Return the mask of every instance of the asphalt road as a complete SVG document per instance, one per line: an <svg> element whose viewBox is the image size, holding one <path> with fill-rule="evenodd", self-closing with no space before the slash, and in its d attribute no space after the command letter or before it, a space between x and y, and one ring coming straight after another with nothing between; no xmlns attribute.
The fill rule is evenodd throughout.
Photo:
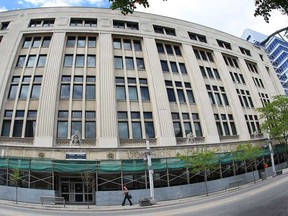
<svg viewBox="0 0 288 216"><path fill-rule="evenodd" d="M288 216L288 175L284 175L268 179L268 180L254 184L252 186L231 190L228 192L216 194L208 197L195 197L192 199L185 199L181 202L169 203L169 205L163 205L139 208L126 208L114 210L104 210L91 209L87 211L81 210L69 211L62 209L48 209L20 207L13 205L6 205L0 204L0 216L49 216L53 215L66 216L96 216L121 215L129 216L133 215L142 216L219 216Z"/></svg>

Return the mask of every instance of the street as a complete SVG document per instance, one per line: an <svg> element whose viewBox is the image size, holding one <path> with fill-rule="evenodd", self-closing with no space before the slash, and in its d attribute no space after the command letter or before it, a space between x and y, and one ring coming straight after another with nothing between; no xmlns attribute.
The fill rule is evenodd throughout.
<svg viewBox="0 0 288 216"><path fill-rule="evenodd" d="M261 182L253 183L248 186L243 186L238 189L229 190L228 192L223 192L206 197L204 196L195 197L187 199L165 202L161 202L161 204L149 207L136 207L137 203L132 209L128 206L116 208L107 207L106 210L102 208L100 209L95 206L91 206L91 209L69 210L69 205L66 209L55 207L51 207L51 209L43 209L39 204L39 208L29 208L29 203L26 207L14 205L8 205L0 204L1 216L49 216L53 215L70 216L90 216L127 215L148 216L152 215L161 216L200 216L271 216L275 215L280 216L288 216L288 175L284 175L282 176L277 176Z"/></svg>

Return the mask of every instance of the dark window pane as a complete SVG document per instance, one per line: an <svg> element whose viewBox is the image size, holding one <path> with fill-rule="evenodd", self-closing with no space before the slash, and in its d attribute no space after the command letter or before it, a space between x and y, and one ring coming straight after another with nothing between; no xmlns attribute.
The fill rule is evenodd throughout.
<svg viewBox="0 0 288 216"><path fill-rule="evenodd" d="M183 136L181 127L180 122L175 122L173 123L174 129L175 137L182 137Z"/></svg>
<svg viewBox="0 0 288 216"><path fill-rule="evenodd" d="M117 113L118 119L127 119L128 117L127 112L119 112Z"/></svg>
<svg viewBox="0 0 288 216"><path fill-rule="evenodd" d="M180 69L182 74L187 74L187 71L184 63L179 63Z"/></svg>
<svg viewBox="0 0 288 216"><path fill-rule="evenodd" d="M114 49L121 49L121 39L116 38L114 39L113 40L113 45Z"/></svg>
<svg viewBox="0 0 288 216"><path fill-rule="evenodd" d="M68 84L63 84L61 85L60 98L63 99L68 99L70 96L70 85Z"/></svg>
<svg viewBox="0 0 288 216"><path fill-rule="evenodd" d="M30 38L25 38L25 40L24 40L22 48L29 48L30 47L32 38L28 37Z"/></svg>
<svg viewBox="0 0 288 216"><path fill-rule="evenodd" d="M131 42L130 40L124 40L124 49L129 50L131 50L132 49Z"/></svg>
<svg viewBox="0 0 288 216"><path fill-rule="evenodd" d="M159 43L156 43L157 49L159 53L164 53L164 51L163 44Z"/></svg>
<svg viewBox="0 0 288 216"><path fill-rule="evenodd" d="M87 119L91 118L89 119L94 118L96 117L96 115L95 111L86 111L85 114L85 118L89 118Z"/></svg>
<svg viewBox="0 0 288 216"><path fill-rule="evenodd" d="M76 99L82 99L83 90L83 86L81 85L77 85L79 84L73 86L73 98Z"/></svg>
<svg viewBox="0 0 288 216"><path fill-rule="evenodd" d="M126 122L118 122L118 126L119 138L129 138L128 123Z"/></svg>
<svg viewBox="0 0 288 216"><path fill-rule="evenodd" d="M41 42L41 38L39 37L35 37L33 41L32 47L35 48L39 47L41 43L39 42Z"/></svg>
<svg viewBox="0 0 288 216"><path fill-rule="evenodd" d="M9 136L10 132L11 121L9 120L4 120L3 122L1 136Z"/></svg>
<svg viewBox="0 0 288 216"><path fill-rule="evenodd" d="M90 55L88 55L87 58L87 66L90 67L96 67L96 56Z"/></svg>
<svg viewBox="0 0 288 216"><path fill-rule="evenodd" d="M181 89L177 89L178 98L180 103L185 102L186 102L183 90Z"/></svg>
<svg viewBox="0 0 288 216"><path fill-rule="evenodd" d="M165 46L167 54L168 53L169 54L173 54L173 50L171 45L166 44Z"/></svg>
<svg viewBox="0 0 288 216"><path fill-rule="evenodd" d="M116 86L116 96L117 100L126 100L125 91L125 87L123 86Z"/></svg>
<svg viewBox="0 0 288 216"><path fill-rule="evenodd" d="M95 89L95 85L86 85L86 99L95 99L95 92L96 94Z"/></svg>
<svg viewBox="0 0 288 216"><path fill-rule="evenodd" d="M82 134L82 122L78 121L72 121L71 126L71 134L76 134L74 133L79 132L81 136Z"/></svg>
<svg viewBox="0 0 288 216"><path fill-rule="evenodd" d="M162 70L164 72L170 71L169 70L168 66L167 61L165 61L161 60L161 64Z"/></svg>
<svg viewBox="0 0 288 216"><path fill-rule="evenodd" d="M200 122L194 122L194 125L196 136L202 136L202 132Z"/></svg>
<svg viewBox="0 0 288 216"><path fill-rule="evenodd" d="M189 102L190 103L195 103L195 98L194 100L193 92L190 90L186 90Z"/></svg>
<svg viewBox="0 0 288 216"><path fill-rule="evenodd" d="M69 37L68 37L66 46L69 47L74 47L75 45L75 36L71 36Z"/></svg>
<svg viewBox="0 0 288 216"><path fill-rule="evenodd" d="M28 57L28 61L26 66L29 67L34 67L36 62L36 56L35 55L31 55Z"/></svg>
<svg viewBox="0 0 288 216"><path fill-rule="evenodd" d="M34 120L27 120L26 124L25 133L25 137L34 137L35 133L36 125L36 121Z"/></svg>
<svg viewBox="0 0 288 216"><path fill-rule="evenodd" d="M126 67L128 69L134 69L134 67L133 58L131 57L125 57Z"/></svg>
<svg viewBox="0 0 288 216"><path fill-rule="evenodd" d="M74 66L79 67L84 67L84 55L76 55L76 65Z"/></svg>
<svg viewBox="0 0 288 216"><path fill-rule="evenodd" d="M48 48L50 45L51 37L44 37L42 44L43 49L44 48Z"/></svg>
<svg viewBox="0 0 288 216"><path fill-rule="evenodd" d="M141 42L139 41L135 41L134 39L133 44L134 42L134 47L135 51L142 51Z"/></svg>
<svg viewBox="0 0 288 216"><path fill-rule="evenodd" d="M68 111L59 111L58 114L58 118L68 118Z"/></svg>
<svg viewBox="0 0 288 216"><path fill-rule="evenodd" d="M22 135L23 121L21 120L15 120L14 125L13 133L13 137L21 137Z"/></svg>
<svg viewBox="0 0 288 216"><path fill-rule="evenodd" d="M168 98L170 102L176 102L175 94L173 89L167 89Z"/></svg>
<svg viewBox="0 0 288 216"><path fill-rule="evenodd" d="M32 87L31 98L33 98L38 99L40 95L41 85L37 84L34 84Z"/></svg>
<svg viewBox="0 0 288 216"><path fill-rule="evenodd" d="M85 138L95 138L96 136L96 123L94 122L85 122Z"/></svg>
<svg viewBox="0 0 288 216"><path fill-rule="evenodd" d="M178 69L176 63L177 62L170 62L170 64L172 72L178 73Z"/></svg>
<svg viewBox="0 0 288 216"><path fill-rule="evenodd" d="M67 138L68 134L68 122L64 121L65 122L61 121L59 123L58 121L57 133L57 137L60 138Z"/></svg>
<svg viewBox="0 0 288 216"><path fill-rule="evenodd" d="M141 123L139 122L132 122L132 132L134 140L136 138L142 138L142 134Z"/></svg>
<svg viewBox="0 0 288 216"><path fill-rule="evenodd" d="M86 43L86 38L84 37L78 37L77 43L77 47L82 48L84 48Z"/></svg>
<svg viewBox="0 0 288 216"><path fill-rule="evenodd" d="M72 67L73 61L73 55L65 55L64 64L64 66L68 67Z"/></svg>
<svg viewBox="0 0 288 216"><path fill-rule="evenodd" d="M96 37L89 37L88 40L88 47L91 48L96 47Z"/></svg>
<svg viewBox="0 0 288 216"><path fill-rule="evenodd" d="M138 71L139 69L142 70L140 69L145 69L144 61L143 58L136 58L137 67Z"/></svg>
<svg viewBox="0 0 288 216"><path fill-rule="evenodd" d="M16 97L18 86L19 85L11 85L8 98L11 99L15 99Z"/></svg>
<svg viewBox="0 0 288 216"><path fill-rule="evenodd" d="M29 87L29 85L22 85L21 87L20 94L19 98L24 99L26 99L28 95Z"/></svg>
<svg viewBox="0 0 288 216"><path fill-rule="evenodd" d="M16 66L19 67L23 67L24 66L25 58L27 56L19 56Z"/></svg>
<svg viewBox="0 0 288 216"><path fill-rule="evenodd" d="M123 64L122 57L116 56L114 58L114 67L117 69L122 69L123 68Z"/></svg>
<svg viewBox="0 0 288 216"><path fill-rule="evenodd" d="M133 86L129 86L128 88L129 92L129 99L132 100L138 100L137 89L137 88Z"/></svg>
<svg viewBox="0 0 288 216"><path fill-rule="evenodd" d="M44 67L46 62L46 55L40 55L38 60L37 65L39 67Z"/></svg>
<svg viewBox="0 0 288 216"><path fill-rule="evenodd" d="M82 111L72 111L72 118L82 118Z"/></svg>
<svg viewBox="0 0 288 216"><path fill-rule="evenodd" d="M148 87L142 87L140 88L141 90L141 94L142 100L150 100L149 92Z"/></svg>
<svg viewBox="0 0 288 216"><path fill-rule="evenodd" d="M155 135L153 122L145 122L145 128L146 134L148 137L149 138L155 138Z"/></svg>

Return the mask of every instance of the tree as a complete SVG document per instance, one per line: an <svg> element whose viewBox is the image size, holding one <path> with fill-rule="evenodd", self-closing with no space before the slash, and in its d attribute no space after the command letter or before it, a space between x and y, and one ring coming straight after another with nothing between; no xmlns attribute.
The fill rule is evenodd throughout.
<svg viewBox="0 0 288 216"><path fill-rule="evenodd" d="M256 171L257 170L256 165L256 161L261 152L261 149L258 147L254 146L250 143L246 143L248 144L242 144L238 145L236 151L232 152L232 157L234 161L241 161L247 163L247 162L251 164L252 170L253 175L254 183L256 183L254 172L253 163Z"/></svg>
<svg viewBox="0 0 288 216"><path fill-rule="evenodd" d="M88 210L90 208L89 203L89 197L88 192L91 191L92 191L94 183L94 178L93 171L92 173L89 169L85 169L84 171L80 173L83 183L84 181L85 187L85 195L87 202L87 206Z"/></svg>
<svg viewBox="0 0 288 216"><path fill-rule="evenodd" d="M287 167L288 165L288 159L287 154L288 142L287 137L288 139L288 97L283 95L280 95L273 97L273 101L271 103L267 103L264 107L256 109L259 113L260 111L260 118L264 120L264 121L261 125L261 129L266 130L269 132L271 137L275 139L278 139L280 143L284 143L285 145L285 149L287 161Z"/></svg>
<svg viewBox="0 0 288 216"><path fill-rule="evenodd" d="M13 169L12 175L11 173L10 178L13 184L16 185L16 205L18 201L18 186L20 185L22 178L21 180L22 176L22 172L18 169L14 170Z"/></svg>
<svg viewBox="0 0 288 216"><path fill-rule="evenodd" d="M141 5L145 8L149 7L149 3L148 0L109 0L109 2L113 2L112 3L110 7L113 11L114 10L118 8L120 9L122 14L127 15L128 13L132 14L136 8L137 4ZM166 1L168 0L164 0L162 1Z"/></svg>
<svg viewBox="0 0 288 216"><path fill-rule="evenodd" d="M216 156L215 152L205 149L204 148L202 152L195 153L190 156L177 154L177 157L185 162L185 166L190 169L191 174L195 174L203 172L204 174L205 187L206 191L206 195L208 196L207 178L211 172L217 169L218 169L218 159L216 162Z"/></svg>
<svg viewBox="0 0 288 216"><path fill-rule="evenodd" d="M282 12L283 14L288 15L288 1L286 0L255 0L255 4L256 8L254 14L255 18L257 16L263 16L264 20L268 23L269 23L269 19L271 16L272 9L273 10L278 10Z"/></svg>

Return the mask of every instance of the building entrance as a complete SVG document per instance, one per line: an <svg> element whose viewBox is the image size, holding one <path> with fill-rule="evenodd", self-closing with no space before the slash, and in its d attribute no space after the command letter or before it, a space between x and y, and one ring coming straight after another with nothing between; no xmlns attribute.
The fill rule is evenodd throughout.
<svg viewBox="0 0 288 216"><path fill-rule="evenodd" d="M94 185L91 187L87 189L86 186L81 177L60 177L60 195L66 199L64 200L68 203L85 203L89 202L90 203L94 203L95 198L94 197Z"/></svg>

